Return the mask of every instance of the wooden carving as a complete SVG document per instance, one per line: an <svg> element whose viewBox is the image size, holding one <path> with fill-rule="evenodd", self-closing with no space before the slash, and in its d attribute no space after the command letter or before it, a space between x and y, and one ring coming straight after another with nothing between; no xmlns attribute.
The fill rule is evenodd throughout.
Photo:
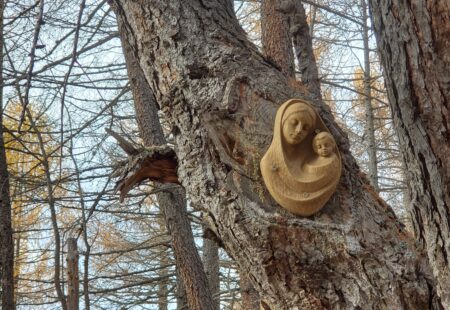
<svg viewBox="0 0 450 310"><path fill-rule="evenodd" d="M313 107L307 102L297 99L292 99L284 103L278 110L275 119L273 141L262 159L260 165L262 175L265 183L272 197L285 209L295 214L303 216L309 216L319 211L331 197L335 190L341 175L341 158L334 139Z"/></svg>

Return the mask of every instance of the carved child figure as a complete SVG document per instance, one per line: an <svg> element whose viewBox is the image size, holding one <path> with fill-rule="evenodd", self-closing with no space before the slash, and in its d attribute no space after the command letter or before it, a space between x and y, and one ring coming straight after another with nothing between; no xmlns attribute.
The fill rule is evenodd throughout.
<svg viewBox="0 0 450 310"><path fill-rule="evenodd" d="M330 133L326 132L320 132L314 137L313 142L313 148L316 154L323 158L327 158L335 154L336 143L333 137Z"/></svg>
<svg viewBox="0 0 450 310"><path fill-rule="evenodd" d="M317 156L314 156L314 158L304 164L303 169L310 177L311 179L322 178L326 174L332 173L332 171L338 168L338 163L339 159L336 154L336 143L332 135L329 132L323 131L317 134L314 138L312 142L312 147Z"/></svg>
<svg viewBox="0 0 450 310"><path fill-rule="evenodd" d="M317 174L321 174L330 172L329 169L333 169L337 167L337 163L338 159L336 153L336 143L332 135L328 132L319 132L313 139L312 146L314 151L317 155L317 157L309 163L305 165L305 170L311 173Z"/></svg>

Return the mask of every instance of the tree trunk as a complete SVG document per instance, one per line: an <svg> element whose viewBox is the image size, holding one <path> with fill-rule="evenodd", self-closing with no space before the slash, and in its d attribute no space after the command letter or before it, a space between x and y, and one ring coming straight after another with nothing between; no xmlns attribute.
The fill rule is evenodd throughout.
<svg viewBox="0 0 450 310"><path fill-rule="evenodd" d="M14 298L14 250L12 234L11 206L9 186L9 176L7 166L6 154L3 133L3 40L0 40L0 126L0 265L1 289L2 309L15 309ZM0 1L0 37L3 38L3 23L4 1Z"/></svg>
<svg viewBox="0 0 450 310"><path fill-rule="evenodd" d="M376 191L379 192L378 177L378 166L376 150L375 138L374 115L372 104L371 87L370 51L369 46L369 32L367 12L368 8L365 0L361 0L361 5L363 24L363 29L364 59L364 99L366 123L366 129L365 136L367 140L367 150L369 163L368 168L370 182Z"/></svg>
<svg viewBox="0 0 450 310"><path fill-rule="evenodd" d="M313 104L337 141L343 162L343 174L336 193L320 213L309 218L298 217L284 211L271 199L260 176L259 161L270 143L275 112L279 104L290 98L302 98L306 95L290 85L284 75L265 59L247 39L234 16L229 2L217 1L117 1L124 23L133 35L126 38L136 50L140 65L173 129L179 163L178 174L195 208L204 211L204 222L221 239L226 250L248 274L249 279L262 298L264 306L273 309L289 309L295 307L307 309L350 308L428 309L433 297L424 259L416 251L411 240L391 210L368 185L350 153L347 137L335 123L328 107L318 101Z"/></svg>
<svg viewBox="0 0 450 310"><path fill-rule="evenodd" d="M160 254L158 258L159 263L160 267L158 274L159 277L164 280L159 281L158 286L158 310L167 310L169 301L168 296L169 291L168 284L169 280L168 279L168 275L169 271L167 267L164 267L169 265L170 261L170 253L167 247L164 245L159 248ZM158 222L159 230L164 237L166 236L162 232L166 232L164 216L160 216L157 220Z"/></svg>
<svg viewBox="0 0 450 310"><path fill-rule="evenodd" d="M187 299L186 292L181 274L179 268L177 268L176 271L177 278L176 279L176 294L177 310L184 310L188 309L187 307L188 303Z"/></svg>
<svg viewBox="0 0 450 310"><path fill-rule="evenodd" d="M259 310L260 308L260 299L258 293L254 288L252 284L247 277L244 272L240 272L240 287L242 307L243 310Z"/></svg>
<svg viewBox="0 0 450 310"><path fill-rule="evenodd" d="M313 98L321 100L321 94L318 70L313 49L311 32L307 20L305 10L301 1L297 0L289 0L285 1L282 1L282 6L278 9L289 17L290 33L289 40L292 36L292 41L295 52L295 54L298 64L299 79L308 89Z"/></svg>
<svg viewBox="0 0 450 310"><path fill-rule="evenodd" d="M288 19L282 12L278 11L279 0L263 0L261 4L261 19L262 21L261 25L262 45L265 56L270 60L279 66L281 70L286 76L294 78L294 61L293 50L290 38Z"/></svg>
<svg viewBox="0 0 450 310"><path fill-rule="evenodd" d="M426 250L437 284L438 292L446 309L450 308L450 225L450 113L449 109L450 87L450 5L448 1L388 1L370 0L373 23L383 64L389 100L392 108L395 126L398 132L401 149L408 171L408 183L411 187L412 219L416 237L420 243Z"/></svg>
<svg viewBox="0 0 450 310"><path fill-rule="evenodd" d="M200 257L196 248L186 209L185 191L180 185L173 189L174 185L157 185L163 190L155 195L159 205L164 214L165 220L171 239L177 267L182 278L186 292L189 309L213 309L213 301ZM144 76L135 53L129 43L134 36L133 31L123 19L124 15L118 13L118 19L119 31L122 43L135 106L136 114L140 132L146 146L159 145L166 143L157 113L158 107L152 91Z"/></svg>
<svg viewBox="0 0 450 310"><path fill-rule="evenodd" d="M209 286L213 299L213 307L215 307L210 310L220 310L220 277L219 270L220 272L219 257L219 247L216 242L207 238L203 238L203 262L206 275L208 279Z"/></svg>
<svg viewBox="0 0 450 310"><path fill-rule="evenodd" d="M68 310L79 310L79 282L78 259L79 257L77 245L77 238L68 238L67 243L67 283L68 287L67 289L68 293L67 300L67 306Z"/></svg>

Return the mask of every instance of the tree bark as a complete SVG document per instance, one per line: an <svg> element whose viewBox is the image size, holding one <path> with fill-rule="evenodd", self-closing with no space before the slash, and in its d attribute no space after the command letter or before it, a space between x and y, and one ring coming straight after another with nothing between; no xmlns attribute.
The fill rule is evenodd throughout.
<svg viewBox="0 0 450 310"><path fill-rule="evenodd" d="M68 287L67 306L68 310L79 310L79 278L78 259L79 257L77 245L77 238L68 238L67 243L67 283Z"/></svg>
<svg viewBox="0 0 450 310"><path fill-rule="evenodd" d="M9 177L7 165L5 146L3 135L3 39L0 42L0 265L1 289L2 309L15 309L14 296L14 249L12 233L11 206L9 184ZM4 1L0 1L0 37L3 38L3 26Z"/></svg>
<svg viewBox="0 0 450 310"><path fill-rule="evenodd" d="M298 70L300 81L306 86L312 97L322 100L318 70L314 53L311 32L307 20L305 10L301 1L291 0L280 1L279 11L289 16L289 32L290 30L289 43L292 37L292 43L295 51L295 55L298 63Z"/></svg>
<svg viewBox="0 0 450 310"><path fill-rule="evenodd" d="M203 238L203 262L205 271L208 281L209 286L213 299L213 308L210 310L220 310L220 277L219 252L219 248L218 244L214 241L207 238Z"/></svg>
<svg viewBox="0 0 450 310"><path fill-rule="evenodd" d="M270 60L279 66L281 70L286 76L294 78L295 74L293 49L290 37L288 19L286 15L277 10L280 0L263 0L261 3L261 21L262 19L261 27L262 45L265 56Z"/></svg>
<svg viewBox="0 0 450 310"><path fill-rule="evenodd" d="M242 307L243 310L260 310L260 299L258 293L254 288L252 284L247 277L244 272L240 272L240 287Z"/></svg>
<svg viewBox="0 0 450 310"><path fill-rule="evenodd" d="M378 166L376 149L375 138L374 115L371 97L371 75L370 60L369 37L368 17L367 14L368 8L365 0L361 0L361 5L363 29L362 36L363 36L364 54L364 99L366 122L366 130L365 134L368 146L367 149L369 163L368 168L370 182L376 191L379 192L378 177Z"/></svg>
<svg viewBox="0 0 450 310"><path fill-rule="evenodd" d="M178 174L195 208L204 211L204 222L223 242L225 249L237 262L241 270L248 270L248 278L263 299L263 304L271 309L289 309L295 307L307 309L354 308L426 309L430 307L433 297L424 259L415 249L411 238L407 235L391 210L370 187L350 154L348 139L334 121L328 107L318 101L312 103L336 139L343 161L343 174L336 193L320 213L309 218L301 218L285 212L270 197L262 181L259 170L259 161L270 143L275 112L279 104L290 98L304 98L305 94L291 85L283 74L263 57L247 39L234 16L228 1L143 1L117 1L123 21L133 35L126 38L136 51L141 67L173 129L179 163Z"/></svg>
<svg viewBox="0 0 450 310"><path fill-rule="evenodd" d="M449 110L450 86L450 13L450 5L448 1L389 1L369 0L372 16L382 61L388 94L404 160L407 168L411 195L412 219L416 237L419 242L426 250L437 283L438 293L442 300L445 308L450 308L450 229L450 114Z"/></svg>
<svg viewBox="0 0 450 310"><path fill-rule="evenodd" d="M177 268L176 271L177 278L176 279L176 294L177 310L183 310L187 309L188 302L187 299L186 292L183 281L179 268Z"/></svg>
<svg viewBox="0 0 450 310"><path fill-rule="evenodd" d="M168 282L169 282L168 275L169 271L167 267L162 266L168 266L170 262L170 253L166 246L161 246L159 250L161 252L158 259L160 265L160 269L158 273L159 277L165 280L159 281L158 286L158 310L167 310L169 302L168 295L169 291ZM165 225L165 221L163 215L157 219L160 232L162 233L166 231ZM166 236L162 234L164 237Z"/></svg>
<svg viewBox="0 0 450 310"><path fill-rule="evenodd" d="M177 267L182 278L186 292L189 309L213 309L213 301L200 257L196 248L186 209L185 191L180 185L173 189L174 185L157 185L163 190L155 195L159 205L164 215L167 228L171 237ZM129 43L134 34L127 23L123 19L124 15L121 14L119 5L117 16L120 36L122 43L131 87L133 95L137 119L140 132L146 146L167 144L159 120L157 102L148 84L136 57L135 51Z"/></svg>

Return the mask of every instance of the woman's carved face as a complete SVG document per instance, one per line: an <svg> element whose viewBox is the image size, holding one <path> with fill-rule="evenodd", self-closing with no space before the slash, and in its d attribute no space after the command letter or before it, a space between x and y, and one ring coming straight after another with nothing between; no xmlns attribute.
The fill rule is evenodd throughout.
<svg viewBox="0 0 450 310"><path fill-rule="evenodd" d="M282 128L283 137L288 144L294 145L298 144L304 140L309 133L312 127L311 121L309 116L301 112L297 112L289 115L287 117L283 123Z"/></svg>

